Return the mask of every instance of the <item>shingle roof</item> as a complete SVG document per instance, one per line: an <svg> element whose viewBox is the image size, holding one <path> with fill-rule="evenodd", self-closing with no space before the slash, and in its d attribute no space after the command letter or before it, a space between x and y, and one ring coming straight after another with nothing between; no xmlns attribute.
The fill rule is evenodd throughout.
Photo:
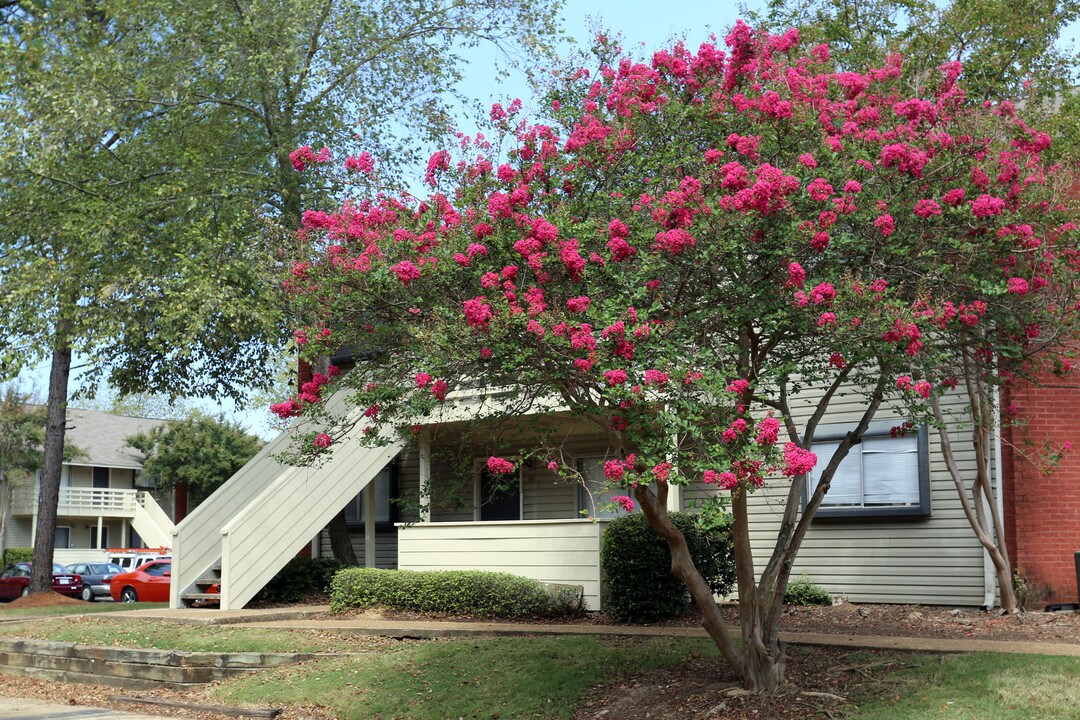
<svg viewBox="0 0 1080 720"><path fill-rule="evenodd" d="M126 446L126 438L165 423L164 420L116 415L94 410L67 408L67 430L65 438L66 445L75 445L86 454L74 459L67 464L106 467L140 469L144 457L141 452Z"/></svg>

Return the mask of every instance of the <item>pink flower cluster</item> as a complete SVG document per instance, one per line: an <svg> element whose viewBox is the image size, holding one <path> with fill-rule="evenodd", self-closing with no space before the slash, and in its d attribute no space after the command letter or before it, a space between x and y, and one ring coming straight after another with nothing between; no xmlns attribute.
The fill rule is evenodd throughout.
<svg viewBox="0 0 1080 720"><path fill-rule="evenodd" d="M808 474L813 469L817 462L817 455L800 447L793 442L787 442L784 447L783 454L784 466L781 471L784 476L791 477Z"/></svg>
<svg viewBox="0 0 1080 720"><path fill-rule="evenodd" d="M605 477L609 480L615 482L621 481L627 471L633 472L636 462L636 458L634 454L630 454L623 460L614 459L606 461L603 469Z"/></svg>
<svg viewBox="0 0 1080 720"><path fill-rule="evenodd" d="M316 154L310 146L305 145L293 150L289 155L290 162L296 171L303 171L309 166L329 162L332 158L331 152L328 148L324 147Z"/></svg>
<svg viewBox="0 0 1080 720"><path fill-rule="evenodd" d="M503 458L494 456L490 456L487 461L486 466L491 473L498 475L507 475L513 473L515 469L515 465L509 461Z"/></svg>
<svg viewBox="0 0 1080 720"><path fill-rule="evenodd" d="M620 506L625 512L629 513L633 512L635 505L634 500L627 496L620 495L616 496L612 496L611 500Z"/></svg>
<svg viewBox="0 0 1080 720"><path fill-rule="evenodd" d="M731 490L737 487L738 483L738 478L734 473L729 471L719 472L712 470L706 470L703 474L703 481L707 484L716 484L723 490Z"/></svg>
<svg viewBox="0 0 1080 720"><path fill-rule="evenodd" d="M325 433L317 433L312 442L313 447L318 450L322 450L330 447L333 442L331 436Z"/></svg>

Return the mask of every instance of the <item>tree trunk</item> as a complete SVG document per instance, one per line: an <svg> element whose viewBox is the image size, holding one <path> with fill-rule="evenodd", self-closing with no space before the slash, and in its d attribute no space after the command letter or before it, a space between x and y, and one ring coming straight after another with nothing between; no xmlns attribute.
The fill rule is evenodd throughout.
<svg viewBox="0 0 1080 720"><path fill-rule="evenodd" d="M0 468L0 561L2 561L5 550L5 544L4 540L6 529L6 518L13 493L13 488L10 480L2 476L4 471Z"/></svg>
<svg viewBox="0 0 1080 720"><path fill-rule="evenodd" d="M703 616L702 624L725 659L738 675L746 681L744 653L741 653L716 603L711 590L695 566L684 537L671 520L667 512L664 486L658 485L661 495L654 494L648 487L642 485L633 490L649 523L668 544L672 559L671 572L683 581Z"/></svg>
<svg viewBox="0 0 1080 720"><path fill-rule="evenodd" d="M61 479L66 426L67 389L70 372L72 353L69 343L65 339L58 341L53 353L48 396L45 440L37 510L37 519L30 587L31 593L52 591L52 570L59 490ZM57 328L57 337L66 338L62 328Z"/></svg>
<svg viewBox="0 0 1080 720"><path fill-rule="evenodd" d="M999 600L1002 610L1010 615L1019 611L1019 603L1016 592L1013 575L1009 566L1006 562L1001 568L995 567L995 572L998 582L999 596Z"/></svg>
<svg viewBox="0 0 1080 720"><path fill-rule="evenodd" d="M347 566L358 566L359 564L352 545L347 525L344 508L330 521L327 527L332 549L335 559Z"/></svg>
<svg viewBox="0 0 1080 720"><path fill-rule="evenodd" d="M784 644L777 640L777 628L767 628L771 595L768 591L759 593L755 581L754 566L749 534L749 523L746 492L744 488L732 493L732 511L734 520L732 534L738 582L742 644L744 662L742 676L744 689L757 693L773 693L782 686L786 667ZM779 616L773 621L779 623Z"/></svg>

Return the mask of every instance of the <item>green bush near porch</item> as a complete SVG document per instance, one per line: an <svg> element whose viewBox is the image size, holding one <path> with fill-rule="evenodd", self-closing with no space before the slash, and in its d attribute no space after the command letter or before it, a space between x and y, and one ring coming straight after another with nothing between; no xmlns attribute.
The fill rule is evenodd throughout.
<svg viewBox="0 0 1080 720"><path fill-rule="evenodd" d="M33 554L33 549L26 547L11 547L4 550L2 559L0 559L0 567L6 567L17 562L31 562Z"/></svg>
<svg viewBox="0 0 1080 720"><path fill-rule="evenodd" d="M602 570L604 574L603 607L606 612L619 622L646 623L678 616L689 608L691 599L684 583L671 573L671 554L667 544L656 532L642 513L635 513L613 520L604 533L600 556ZM735 582L735 569L730 530L730 516L724 516L723 521L713 527L703 527L699 514L684 512L671 512L670 518L683 534L694 563L714 594L724 595L730 592Z"/></svg>
<svg viewBox="0 0 1080 720"><path fill-rule="evenodd" d="M465 615L487 618L562 617L578 613L582 610L580 592L576 588L551 586L529 579L506 573L479 571L418 571L365 568L348 568L337 573L331 583L330 612L340 612L352 608L364 608L378 605L397 610Z"/></svg>

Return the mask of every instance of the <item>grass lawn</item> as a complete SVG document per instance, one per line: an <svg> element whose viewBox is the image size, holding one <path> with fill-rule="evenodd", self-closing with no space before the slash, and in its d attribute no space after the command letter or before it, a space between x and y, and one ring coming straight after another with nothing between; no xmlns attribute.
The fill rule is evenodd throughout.
<svg viewBox="0 0 1080 720"><path fill-rule="evenodd" d="M435 720L451 717L523 717L555 720L569 718L592 686L619 681L639 671L679 668L691 654L714 657L716 653L707 641L656 639L631 641L581 637L455 640L420 644L363 657L324 660L228 681L214 690L215 697L224 702L284 705L319 703L344 720L389 718ZM902 670L887 673L851 706L842 707L846 720L1080 720L1080 658L992 654L937 656L898 655ZM662 694L658 694L657 717L664 716ZM793 652L813 652L813 648L792 648Z"/></svg>
<svg viewBox="0 0 1080 720"><path fill-rule="evenodd" d="M705 639L572 637L484 638L402 643L380 638L356 638L328 633L214 626L194 626L105 618L55 618L0 625L0 635L104 645L221 652L325 652L366 650L366 654L324 659L230 680L210 690L220 702L286 706L318 703L343 720L387 718L421 720L466 717L522 717L555 720L569 718L594 686L619 682L635 674L655 670L679 672L690 657L719 663L715 648ZM877 654L897 662L866 681L851 705L834 708L848 720L1080 720L1080 658L1033 655L967 654L936 656ZM791 646L792 657L820 654L815 648ZM664 692L656 692L657 717L664 717ZM859 651L852 651L847 661L859 662Z"/></svg>
<svg viewBox="0 0 1080 720"><path fill-rule="evenodd" d="M221 701L266 704L299 704L317 702L344 720L368 720L376 718L407 718L420 720L468 717L513 718L568 718L586 691L597 683L617 681L639 671L678 667L692 654L715 655L715 651L709 642L652 638L632 641L584 637L489 638L432 642L360 658L324 660L228 681L214 692Z"/></svg>
<svg viewBox="0 0 1080 720"><path fill-rule="evenodd" d="M219 626L192 626L140 620L127 620L108 618L59 618L25 623L0 624L0 636L16 637L109 646L215 652L336 652L353 650L348 638L332 635L296 631Z"/></svg>
<svg viewBox="0 0 1080 720"><path fill-rule="evenodd" d="M886 696L862 706L858 711L848 716L848 720L1080 720L1080 658L1032 655L979 654L915 657L908 662L914 666L888 676L888 681L896 681Z"/></svg>
<svg viewBox="0 0 1080 720"><path fill-rule="evenodd" d="M19 607L10 608L0 604L0 620L9 619L21 616L60 616L148 609L167 608L169 603L149 603L145 602L133 603L96 602L74 605L67 605L32 607L23 608Z"/></svg>

